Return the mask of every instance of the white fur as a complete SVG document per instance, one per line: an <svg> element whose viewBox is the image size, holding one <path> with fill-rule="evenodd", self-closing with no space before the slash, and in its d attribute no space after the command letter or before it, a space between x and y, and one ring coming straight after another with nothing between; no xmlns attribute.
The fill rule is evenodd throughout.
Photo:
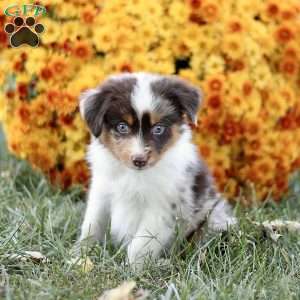
<svg viewBox="0 0 300 300"><path fill-rule="evenodd" d="M115 241L128 244L129 262L135 261L137 254L144 255L146 250L154 255L158 255L161 249L172 237L174 227L170 209L172 202L180 206L180 201L175 188L185 182L184 173L189 163L197 163L197 151L194 145L188 141L192 138L188 130L171 150L154 166L148 169L138 171L128 168L116 159L95 139L89 147L88 159L92 167L92 179L87 208L80 239L84 239L88 236L94 236L98 241L103 239L108 220L110 214L112 235ZM150 244L143 250L145 242ZM169 222L171 224L170 229L165 225ZM190 217L186 215L184 219Z"/></svg>
<svg viewBox="0 0 300 300"><path fill-rule="evenodd" d="M90 165L92 174L87 207L81 230L80 242L89 236L101 242L104 238L106 230L110 221L112 237L116 243L121 243L127 247L129 262L134 265L142 262L146 254L150 254L154 257L158 256L174 238L175 228L178 224L182 225L183 231L188 232L196 228L199 220L204 219L213 208L219 199L212 199L206 202L198 214L199 218L195 221L195 216L191 214L193 207L192 201L183 204L181 196L185 193L185 198L192 198L191 188L183 192L179 189L192 186L191 178L186 172L189 166L201 163L199 159L196 146L192 142L191 131L188 126L183 125L183 133L177 141L162 157L154 166L143 170L135 170L127 167L113 156L96 138L92 138L87 157ZM140 113L149 109L153 109L154 98L149 91L149 83L157 77L138 73L138 84L133 94L133 105ZM217 209L209 216L209 225L214 229L225 229L228 224L234 223L230 212L222 209L222 205L217 204ZM176 219L174 219L174 211L170 208L176 204Z"/></svg>
<svg viewBox="0 0 300 300"><path fill-rule="evenodd" d="M159 78L157 75L146 73L141 72L139 73L135 73L136 78L138 79L137 84L134 89L132 96L132 104L133 108L137 111L138 116L141 116L144 112L149 111L153 111L154 108L156 104L155 98L154 98L150 88L150 83Z"/></svg>

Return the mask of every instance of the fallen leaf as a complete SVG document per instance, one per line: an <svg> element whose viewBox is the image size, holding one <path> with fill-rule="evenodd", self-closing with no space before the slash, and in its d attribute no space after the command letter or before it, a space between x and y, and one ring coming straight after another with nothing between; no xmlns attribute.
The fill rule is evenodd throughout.
<svg viewBox="0 0 300 300"><path fill-rule="evenodd" d="M288 231L289 232L300 232L300 222L294 221L287 221L278 219L278 220L269 221L265 221L261 223L255 222L252 223L258 226L262 226L266 231L272 240L276 242L283 234L282 234L284 230Z"/></svg>
<svg viewBox="0 0 300 300"><path fill-rule="evenodd" d="M293 232L300 232L300 222L293 221L275 220L273 221L266 221L262 223L263 226L274 230L287 230Z"/></svg>
<svg viewBox="0 0 300 300"><path fill-rule="evenodd" d="M36 263L45 263L49 262L48 258L38 251L22 251L21 253L17 253L7 254L3 256L6 258L12 260L25 261L30 261L30 260Z"/></svg>
<svg viewBox="0 0 300 300"><path fill-rule="evenodd" d="M4 171L0 172L0 177L5 178L9 178L10 176L10 172L8 171Z"/></svg>
<svg viewBox="0 0 300 300"><path fill-rule="evenodd" d="M132 281L128 281L130 282L125 282L123 283L119 286L113 289L104 292L98 299L99 300L142 300L147 298L149 293L145 290L141 289L138 290L134 293L133 291L136 286L136 282Z"/></svg>

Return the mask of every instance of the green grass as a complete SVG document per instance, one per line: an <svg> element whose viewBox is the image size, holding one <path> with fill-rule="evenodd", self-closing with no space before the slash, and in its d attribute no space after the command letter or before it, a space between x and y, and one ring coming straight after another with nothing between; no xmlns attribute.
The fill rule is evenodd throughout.
<svg viewBox="0 0 300 300"><path fill-rule="evenodd" d="M246 299L300 299L300 240L297 234L287 233L275 243L267 237L261 229L254 226L251 221L260 221L278 218L297 220L300 212L300 203L294 192L278 206L270 202L259 208L246 209L236 208L240 223L240 228L227 234L210 237L200 247L184 244L187 248L184 257L174 252L170 255L170 261L160 267L156 264L149 265L140 273L135 273L126 266L124 253L113 248L110 244L94 247L89 254L94 264L94 269L86 274L77 266L68 264L70 250L76 238L84 209L83 194L79 187L66 192L51 187L42 175L32 171L24 162L20 162L7 155L2 147L0 164L2 175L0 179L0 299L58 299L96 299L105 289L114 287L126 280L135 280L140 288L148 289L150 293L149 299ZM6 253L21 253L25 250L39 250L50 259L48 263L22 262L5 258Z"/></svg>

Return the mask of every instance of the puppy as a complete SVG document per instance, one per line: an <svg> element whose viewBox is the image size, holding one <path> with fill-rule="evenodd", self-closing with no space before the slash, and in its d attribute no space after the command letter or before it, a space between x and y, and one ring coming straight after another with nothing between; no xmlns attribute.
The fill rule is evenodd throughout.
<svg viewBox="0 0 300 300"><path fill-rule="evenodd" d="M147 254L155 258L174 241L176 228L180 227L184 235L188 236L206 221L209 230L226 230L228 226L235 224L236 220L233 216L230 207L216 190L211 176L205 164L200 158L196 147L192 142L192 133L188 124L195 121L202 94L195 87L176 77L169 77L145 73L134 73L114 76L105 81L102 85L83 94L80 103L81 114L90 130L92 137L87 156L91 171L91 180L87 205L79 242L91 238L97 241L102 241L108 228L110 227L113 240L126 246L129 262L133 265L142 265Z"/></svg>

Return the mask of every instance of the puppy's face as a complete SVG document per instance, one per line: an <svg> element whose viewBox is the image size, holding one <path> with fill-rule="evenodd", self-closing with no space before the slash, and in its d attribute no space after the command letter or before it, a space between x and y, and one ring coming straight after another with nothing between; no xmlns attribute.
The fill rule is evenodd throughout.
<svg viewBox="0 0 300 300"><path fill-rule="evenodd" d="M153 166L162 156L169 149L173 146L187 128L186 123L194 120L199 104L199 94L197 90L185 82L174 77L166 77L142 73L128 75L121 75L110 79L97 89L89 91L82 96L81 105L81 112L93 135L99 138L100 142L119 160L124 163L127 167L140 170Z"/></svg>

